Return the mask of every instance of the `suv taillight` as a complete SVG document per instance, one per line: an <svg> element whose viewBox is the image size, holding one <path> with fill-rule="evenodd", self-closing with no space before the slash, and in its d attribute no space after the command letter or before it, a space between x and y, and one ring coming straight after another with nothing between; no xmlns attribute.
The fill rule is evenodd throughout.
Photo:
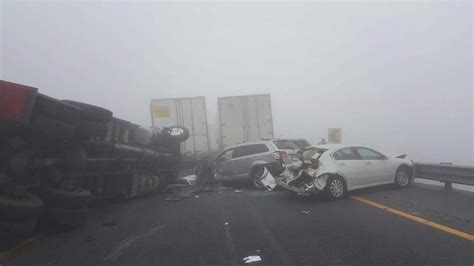
<svg viewBox="0 0 474 266"><path fill-rule="evenodd" d="M288 153L285 151L277 151L273 153L275 159L278 160L283 159L288 157Z"/></svg>

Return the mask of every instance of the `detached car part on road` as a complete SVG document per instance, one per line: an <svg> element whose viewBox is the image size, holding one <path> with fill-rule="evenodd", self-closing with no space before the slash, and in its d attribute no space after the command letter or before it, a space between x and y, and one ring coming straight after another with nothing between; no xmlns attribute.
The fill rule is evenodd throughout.
<svg viewBox="0 0 474 266"><path fill-rule="evenodd" d="M358 146L349 146L334 144L325 144L327 145L310 146L299 151L292 162L288 163L282 161L260 166L264 167L275 168L274 164L281 164L284 170L281 174L273 176L270 171L260 176L260 185L270 190L277 185L291 191L304 196L326 192L331 199L339 199L344 197L348 191L368 187L387 184L395 184L400 187L406 187L413 181L413 163L409 160L398 157L389 157L370 148Z"/></svg>
<svg viewBox="0 0 474 266"><path fill-rule="evenodd" d="M19 233L32 232L40 215L44 215L51 222L67 226L78 226L85 222L88 204L95 198L110 198L114 197L129 198L149 193L163 187L169 179L177 176L180 157L180 143L188 138L189 133L186 128L177 126L161 128L146 128L115 117L111 111L101 107L75 101L59 100L39 93L35 88L0 80L0 240Z"/></svg>

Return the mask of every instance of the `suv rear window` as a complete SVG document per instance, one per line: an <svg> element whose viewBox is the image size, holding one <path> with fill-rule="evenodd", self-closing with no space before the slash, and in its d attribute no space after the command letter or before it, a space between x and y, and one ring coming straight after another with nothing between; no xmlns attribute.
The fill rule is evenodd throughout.
<svg viewBox="0 0 474 266"><path fill-rule="evenodd" d="M232 158L236 158L249 155L261 153L270 151L269 150L268 147L264 144L256 144L252 145L248 145L237 147L234 150L234 152Z"/></svg>
<svg viewBox="0 0 474 266"><path fill-rule="evenodd" d="M296 150L300 149L291 141L287 140L275 140L277 141L273 141L273 142L278 149L285 149Z"/></svg>

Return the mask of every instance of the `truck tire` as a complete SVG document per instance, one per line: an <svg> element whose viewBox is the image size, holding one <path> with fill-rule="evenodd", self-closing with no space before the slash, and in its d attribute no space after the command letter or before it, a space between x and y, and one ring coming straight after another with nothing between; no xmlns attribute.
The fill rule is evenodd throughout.
<svg viewBox="0 0 474 266"><path fill-rule="evenodd" d="M71 124L60 121L44 115L38 115L32 123L32 127L33 131L38 131L42 133L51 137L62 139L69 139L73 137L75 133L75 126L71 125Z"/></svg>
<svg viewBox="0 0 474 266"><path fill-rule="evenodd" d="M74 125L79 121L81 113L81 109L75 106L57 99L42 94L38 94L36 98L35 103L33 109L33 113L36 113L46 115L62 121L70 123Z"/></svg>
<svg viewBox="0 0 474 266"><path fill-rule="evenodd" d="M69 208L48 207L45 212L46 212L46 216L49 221L55 224L70 227L78 227L86 223L88 214L88 207L75 208L67 209Z"/></svg>
<svg viewBox="0 0 474 266"><path fill-rule="evenodd" d="M111 121L113 114L110 110L96 106L80 102L68 100L64 100L62 101L72 105L80 108L81 110L81 118L87 120L98 122L107 122Z"/></svg>
<svg viewBox="0 0 474 266"><path fill-rule="evenodd" d="M167 127L163 128L163 132L164 131L166 135L166 139L175 142L182 142L188 139L189 135L189 131L186 127L178 126L175 126L171 127Z"/></svg>
<svg viewBox="0 0 474 266"><path fill-rule="evenodd" d="M101 122L95 122L81 119L78 123L78 127L77 129L78 135L84 137L88 138L93 137L105 137L107 130L107 126L105 123Z"/></svg>
<svg viewBox="0 0 474 266"><path fill-rule="evenodd" d="M49 208L50 207L75 208L79 208L88 205L92 200L92 194L87 190L80 188L74 188L69 190L59 189L44 186L40 188L38 192L40 196L44 201L45 205Z"/></svg>
<svg viewBox="0 0 474 266"><path fill-rule="evenodd" d="M4 195L6 194L0 194L0 221L11 222L24 221L37 218L41 214L43 210L43 204L42 200L35 195L26 191L21 192L17 192L15 197Z"/></svg>

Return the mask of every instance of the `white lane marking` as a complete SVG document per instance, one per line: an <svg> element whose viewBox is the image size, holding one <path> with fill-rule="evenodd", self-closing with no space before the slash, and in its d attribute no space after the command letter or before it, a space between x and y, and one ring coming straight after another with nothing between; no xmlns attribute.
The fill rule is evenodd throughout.
<svg viewBox="0 0 474 266"><path fill-rule="evenodd" d="M123 252L131 247L133 243L137 241L148 237L155 233L157 231L165 227L164 225L160 225L158 226L153 228L144 233L141 234L122 241L114 248L104 260L105 261L111 260L115 260L123 254Z"/></svg>

